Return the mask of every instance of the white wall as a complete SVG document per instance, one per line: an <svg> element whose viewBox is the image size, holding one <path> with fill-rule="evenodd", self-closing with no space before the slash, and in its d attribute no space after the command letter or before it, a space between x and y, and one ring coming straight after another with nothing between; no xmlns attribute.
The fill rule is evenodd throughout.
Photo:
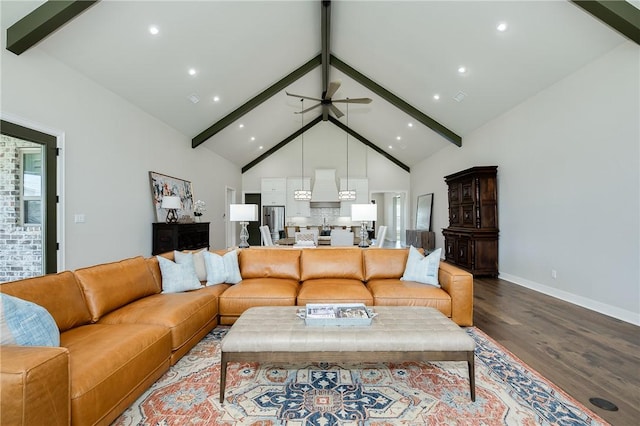
<svg viewBox="0 0 640 426"><path fill-rule="evenodd" d="M69 269L151 253L151 224L155 219L151 196L148 172L153 171L192 181L195 198L204 200L208 205L203 220L210 221L212 247L224 247L225 185L241 190L241 169L205 148L192 149L190 138L169 127L45 54L36 47L19 56L2 49L2 100L0 113L4 119L58 131L65 135L63 148L65 182L61 198L66 214L64 221L64 268ZM86 215L86 223L77 224L72 220L78 212Z"/></svg>
<svg viewBox="0 0 640 426"><path fill-rule="evenodd" d="M464 138L462 148L448 147L413 168L411 176L412 198L424 193L434 192L434 226L438 248L443 246L442 228L448 227L447 194L443 176L476 165L498 165L500 245L500 274L503 278L633 323L640 324L640 84L640 57L638 45L628 42L528 100ZM557 279L551 277L551 270L557 270ZM415 201L411 217L415 218Z"/></svg>

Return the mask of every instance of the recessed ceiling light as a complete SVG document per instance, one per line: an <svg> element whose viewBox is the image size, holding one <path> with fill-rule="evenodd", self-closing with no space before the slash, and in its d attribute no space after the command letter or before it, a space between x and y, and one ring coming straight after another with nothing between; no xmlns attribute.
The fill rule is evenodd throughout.
<svg viewBox="0 0 640 426"><path fill-rule="evenodd" d="M148 29L149 33L153 35L157 35L159 32L159 28L157 26L153 25L150 25Z"/></svg>
<svg viewBox="0 0 640 426"><path fill-rule="evenodd" d="M262 150L263 148L263 147L261 144L258 148L260 149L258 150Z"/></svg>
<svg viewBox="0 0 640 426"><path fill-rule="evenodd" d="M241 123L237 126L241 129L244 128L244 124Z"/></svg>
<svg viewBox="0 0 640 426"><path fill-rule="evenodd" d="M401 140L401 136L397 136L396 139L396 140L400 141Z"/></svg>
<svg viewBox="0 0 640 426"><path fill-rule="evenodd" d="M408 125L408 127L411 127L409 128L413 127L413 123L409 122Z"/></svg>
<svg viewBox="0 0 640 426"><path fill-rule="evenodd" d="M218 96L214 96L213 99L214 102L218 102L220 101L220 97Z"/></svg>
<svg viewBox="0 0 640 426"><path fill-rule="evenodd" d="M393 146L391 145L388 146L389 149L393 149Z"/></svg>
<svg viewBox="0 0 640 426"><path fill-rule="evenodd" d="M440 95L438 94L434 94L433 97L434 100L438 100L440 99Z"/></svg>
<svg viewBox="0 0 640 426"><path fill-rule="evenodd" d="M197 72L196 69L192 68L191 67L188 71L188 74L192 76L195 76Z"/></svg>
<svg viewBox="0 0 640 426"><path fill-rule="evenodd" d="M467 71L466 67L462 66L461 65L458 69L458 73L463 74L467 72Z"/></svg>
<svg viewBox="0 0 640 426"><path fill-rule="evenodd" d="M502 22L498 24L496 28L498 31L502 32L506 31L508 27L507 24L508 23Z"/></svg>
<svg viewBox="0 0 640 426"><path fill-rule="evenodd" d="M255 141L256 138L252 136L250 139L251 141Z"/></svg>

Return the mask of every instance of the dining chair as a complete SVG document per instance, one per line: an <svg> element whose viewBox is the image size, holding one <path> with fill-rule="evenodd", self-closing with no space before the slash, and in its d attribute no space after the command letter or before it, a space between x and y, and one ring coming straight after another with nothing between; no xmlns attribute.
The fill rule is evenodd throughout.
<svg viewBox="0 0 640 426"><path fill-rule="evenodd" d="M259 227L261 234L262 238L263 246L274 246L269 228L267 225L264 225Z"/></svg>

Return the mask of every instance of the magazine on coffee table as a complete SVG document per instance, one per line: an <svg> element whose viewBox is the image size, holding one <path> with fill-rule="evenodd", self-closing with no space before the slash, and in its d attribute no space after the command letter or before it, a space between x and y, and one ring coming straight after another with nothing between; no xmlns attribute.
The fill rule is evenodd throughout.
<svg viewBox="0 0 640 426"><path fill-rule="evenodd" d="M327 326L357 326L370 325L372 320L376 315L371 308L367 308L363 303L339 303L337 304L307 304L306 307L298 310L298 316L304 319L306 325Z"/></svg>

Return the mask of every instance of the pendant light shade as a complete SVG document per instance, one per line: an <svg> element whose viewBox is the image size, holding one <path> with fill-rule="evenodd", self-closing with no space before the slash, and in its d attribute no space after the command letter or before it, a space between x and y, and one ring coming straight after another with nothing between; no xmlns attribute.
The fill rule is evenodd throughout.
<svg viewBox="0 0 640 426"><path fill-rule="evenodd" d="M300 99L301 103L301 160L301 189L294 190L294 200L299 201L310 201L312 194L310 188L309 190L305 189L304 176L304 121L303 117L304 105L304 99Z"/></svg>

